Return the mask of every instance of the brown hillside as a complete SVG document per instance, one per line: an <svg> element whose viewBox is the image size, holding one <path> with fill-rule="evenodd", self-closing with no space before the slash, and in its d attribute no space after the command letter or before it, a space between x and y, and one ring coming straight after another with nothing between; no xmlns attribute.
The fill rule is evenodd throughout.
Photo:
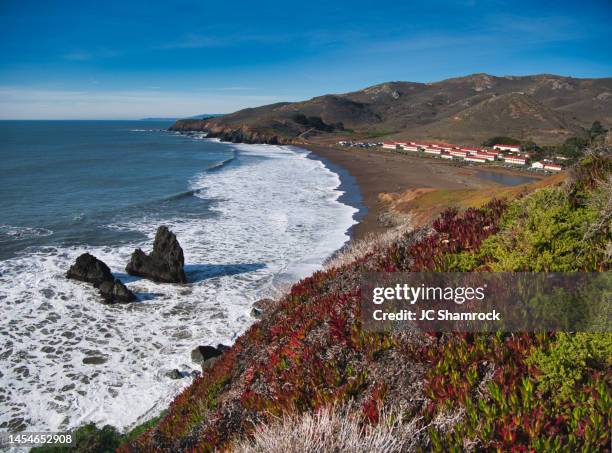
<svg viewBox="0 0 612 453"><path fill-rule="evenodd" d="M404 136L418 134L420 138L455 140L478 143L491 136L501 134L534 139L546 144L560 142L569 136L582 133L582 128L590 125L593 120L600 120L606 126L612 126L612 78L594 79L579 79L550 75L496 77L485 74L476 74L432 83L400 82L388 82L345 94L324 95L306 101L291 103L281 103L243 110L220 117L200 121L180 120L173 126L174 130L207 130L211 136L233 141L280 143L298 142L307 137L311 139L323 138L333 133L340 136L357 136L362 133L392 136Z"/></svg>
<svg viewBox="0 0 612 453"><path fill-rule="evenodd" d="M519 92L492 97L442 120L423 126L411 129L398 135L398 137L409 137L451 140L460 143L479 143L492 136L508 136L523 140L531 140L541 143L554 143L581 134L582 130L576 123L565 118L565 115L546 106L529 95Z"/></svg>

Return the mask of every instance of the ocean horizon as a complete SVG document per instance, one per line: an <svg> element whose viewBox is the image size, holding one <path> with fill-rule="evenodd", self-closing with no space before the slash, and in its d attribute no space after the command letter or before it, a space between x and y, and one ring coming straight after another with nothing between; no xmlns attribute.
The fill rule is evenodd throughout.
<svg viewBox="0 0 612 453"><path fill-rule="evenodd" d="M57 121L0 121L0 131L3 177L0 186L0 392L3 408L0 425L15 430L67 430L91 422L125 428L160 412L191 379L171 380L166 374L174 369L188 373L200 367L190 361L190 351L198 345L231 344L255 319L249 314L254 301L275 294L321 267L326 258L345 244L358 211L358 196L341 186L340 171L296 147L221 143L199 134L188 136L166 131L170 122L105 120ZM151 249L156 228L166 224L175 233L185 252L187 285L159 284L125 274L125 267L134 248ZM139 300L133 304L106 306L92 286L66 279L64 275L77 256L88 251L108 264L115 276L137 294Z"/></svg>

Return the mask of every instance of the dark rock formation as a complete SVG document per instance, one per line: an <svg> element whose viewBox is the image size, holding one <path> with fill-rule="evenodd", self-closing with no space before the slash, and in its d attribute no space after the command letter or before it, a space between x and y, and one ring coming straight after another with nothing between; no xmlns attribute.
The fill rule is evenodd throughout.
<svg viewBox="0 0 612 453"><path fill-rule="evenodd" d="M257 130L246 127L236 126L238 127L213 125L207 120L179 120L168 129L174 131L181 132L187 135L192 135L196 132L205 132L208 138L217 138L222 141L226 142L256 144L271 144L275 145L286 144L290 144L294 142L293 138L297 137L303 131L299 128L293 135L296 137L284 137L273 131L265 130Z"/></svg>
<svg viewBox="0 0 612 453"><path fill-rule="evenodd" d="M74 265L70 267L66 277L70 279L74 279L93 284L95 287L106 281L113 281L114 278L109 268L105 263L88 253L84 253L78 257Z"/></svg>
<svg viewBox="0 0 612 453"><path fill-rule="evenodd" d="M210 138L217 138L225 142L256 144L270 144L274 145L290 143L290 140L284 140L275 134L268 134L256 131L251 131L244 128L225 128L218 130L209 130L207 137Z"/></svg>
<svg viewBox="0 0 612 453"><path fill-rule="evenodd" d="M185 371L181 371L177 369L166 371L165 376L171 379L177 380L178 379L182 379L186 377L193 377L193 378L197 377L201 375L201 371L193 370L189 372Z"/></svg>
<svg viewBox="0 0 612 453"><path fill-rule="evenodd" d="M112 281L106 281L100 284L98 288L101 294L104 298L107 303L124 302L131 302L136 300L135 296L123 283L116 279Z"/></svg>
<svg viewBox="0 0 612 453"><path fill-rule="evenodd" d="M66 275L67 278L81 281L93 284L93 286L97 288L104 299L105 303L113 304L114 303L124 303L136 301L136 296L121 282L114 278L109 268L105 263L88 253L84 253L78 257L74 265L70 267Z"/></svg>
<svg viewBox="0 0 612 453"><path fill-rule="evenodd" d="M168 377L171 379L181 379L185 376L177 369L173 369L173 370L167 372L166 375Z"/></svg>
<svg viewBox="0 0 612 453"><path fill-rule="evenodd" d="M220 356L224 352L218 348L211 346L205 345L207 346L199 346L194 349L191 353L191 358L193 362L198 363L203 363L210 359Z"/></svg>
<svg viewBox="0 0 612 453"><path fill-rule="evenodd" d="M217 346L217 350L218 350L222 353L230 349L230 346L225 345L221 344L218 344Z"/></svg>
<svg viewBox="0 0 612 453"><path fill-rule="evenodd" d="M186 278L184 270L184 258L183 251L175 235L165 226L160 226L157 231L153 247L153 251L148 255L140 249L135 250L132 255L130 261L126 267L126 272L131 275L140 276L157 282L172 283L186 283Z"/></svg>
<svg viewBox="0 0 612 453"><path fill-rule="evenodd" d="M211 367L220 357L225 351L229 349L229 346L218 344L216 348L212 346L199 346L192 351L191 356L192 361L196 363L201 363L202 371L204 372Z"/></svg>

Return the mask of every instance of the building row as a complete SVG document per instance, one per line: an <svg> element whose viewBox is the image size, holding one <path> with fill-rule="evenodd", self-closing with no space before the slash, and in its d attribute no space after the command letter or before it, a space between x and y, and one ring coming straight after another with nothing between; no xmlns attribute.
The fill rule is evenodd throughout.
<svg viewBox="0 0 612 453"><path fill-rule="evenodd" d="M528 163L529 155L521 152L520 146L500 144L496 144L492 148L478 147L466 147L452 144L438 143L390 141L384 141L382 147L386 149L401 150L416 152L421 152L447 159L460 159L468 162L481 163L485 163L499 160L509 164L524 166ZM560 171L562 167L552 163L536 162L532 164L532 168L553 171Z"/></svg>

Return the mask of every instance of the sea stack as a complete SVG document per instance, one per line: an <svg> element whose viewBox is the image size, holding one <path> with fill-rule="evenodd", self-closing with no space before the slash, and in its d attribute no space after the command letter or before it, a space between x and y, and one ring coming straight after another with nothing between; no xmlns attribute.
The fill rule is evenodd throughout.
<svg viewBox="0 0 612 453"><path fill-rule="evenodd" d="M175 235L165 226L160 226L157 230L153 247L153 251L148 255L140 249L136 249L133 253L129 262L126 267L127 274L143 277L157 282L168 283L185 283L187 282L184 270L184 258L183 251Z"/></svg>
<svg viewBox="0 0 612 453"><path fill-rule="evenodd" d="M99 290L105 302L111 304L132 302L136 300L136 296L121 282L114 278L109 268L105 263L88 253L84 253L78 257L74 265L71 266L66 275L67 278L90 283Z"/></svg>

